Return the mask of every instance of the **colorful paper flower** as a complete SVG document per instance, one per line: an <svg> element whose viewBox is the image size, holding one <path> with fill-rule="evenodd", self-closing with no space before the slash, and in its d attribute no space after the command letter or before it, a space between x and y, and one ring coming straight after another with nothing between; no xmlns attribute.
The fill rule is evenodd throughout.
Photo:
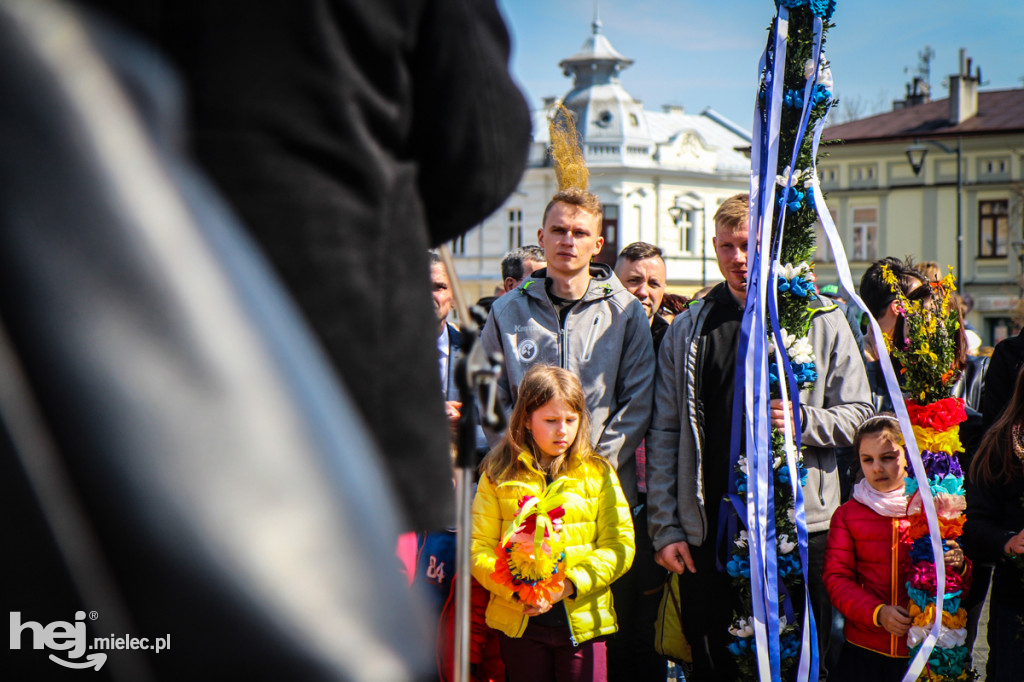
<svg viewBox="0 0 1024 682"><path fill-rule="evenodd" d="M963 532L963 527L966 517L962 515L954 519L938 517L939 530L942 537L947 539L960 537ZM923 514L918 514L911 517L908 532L909 536L914 538L929 534L926 518Z"/></svg>
<svg viewBox="0 0 1024 682"><path fill-rule="evenodd" d="M934 622L935 616L935 604L930 604L922 610L917 604L912 602L909 607L908 612L912 620L913 625L928 627ZM948 628L955 629L966 627L967 615L966 610L960 609L955 613L950 613L943 610L942 617L942 624Z"/></svg>
<svg viewBox="0 0 1024 682"><path fill-rule="evenodd" d="M953 427L944 431L939 431L934 428L912 425L916 443L921 451L943 452L952 454L963 451L959 436L959 427Z"/></svg>
<svg viewBox="0 0 1024 682"><path fill-rule="evenodd" d="M549 600L563 589L565 564L564 545L561 540L561 520L565 512L562 504L570 500L579 500L578 495L562 492L566 479L560 477L544 488L540 495L525 495L520 499L518 511L495 550L497 558L495 569L490 577L497 584L506 586L525 604L536 605ZM518 486L529 487L520 481L507 481L498 487Z"/></svg>
<svg viewBox="0 0 1024 682"><path fill-rule="evenodd" d="M940 432L945 431L965 421L967 417L964 402L961 398L950 397L925 405L921 405L914 401L907 401L906 405L909 415L912 424L933 429Z"/></svg>
<svg viewBox="0 0 1024 682"><path fill-rule="evenodd" d="M938 517L949 519L959 517L966 509L966 500L964 496L960 495L954 495L944 492L940 492L933 495L933 499ZM923 513L923 504L920 495L913 495L908 503L908 515Z"/></svg>

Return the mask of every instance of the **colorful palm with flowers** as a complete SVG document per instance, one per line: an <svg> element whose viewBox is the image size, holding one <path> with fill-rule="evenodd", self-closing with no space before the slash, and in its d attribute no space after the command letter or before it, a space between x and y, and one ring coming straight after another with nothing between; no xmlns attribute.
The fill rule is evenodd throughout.
<svg viewBox="0 0 1024 682"><path fill-rule="evenodd" d="M950 296L956 290L952 273L940 282L929 283L924 296L915 296L913 302L904 295L893 272L885 266L883 275L898 299L898 307L904 323L904 340L895 342L886 336L891 357L899 363L903 390L915 440L928 477L927 484L934 502L944 552L962 533L966 508L962 471L956 454L963 451L959 436L959 425L967 419L963 400L949 396L962 370L959 354L961 331L959 313L951 309ZM912 467L908 465L905 492L908 497L909 536L913 542L907 586L910 599L909 612L913 622L907 637L912 658L930 631L935 618L937 579L931 541L920 492L921 481L916 480ZM961 606L967 587L960 572L947 569L939 635L919 680L945 681L973 679L977 674L970 667L970 653L965 643L967 613Z"/></svg>
<svg viewBox="0 0 1024 682"><path fill-rule="evenodd" d="M556 479L537 496L527 495L520 499L518 511L495 550L497 559L491 579L511 589L522 603L533 606L552 601L553 596L562 591L565 575L565 547L561 538L564 509L563 504L571 498L579 499L577 495L560 492L566 479ZM520 481L508 481L498 486L525 486Z"/></svg>

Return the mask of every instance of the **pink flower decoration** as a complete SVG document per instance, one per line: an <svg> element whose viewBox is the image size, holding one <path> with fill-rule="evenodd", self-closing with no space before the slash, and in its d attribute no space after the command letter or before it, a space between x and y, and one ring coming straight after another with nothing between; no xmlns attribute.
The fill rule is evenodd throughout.
<svg viewBox="0 0 1024 682"><path fill-rule="evenodd" d="M910 587L932 594L936 592L936 578L934 565L929 562L916 562L908 571L908 583ZM945 577L946 582L945 589L946 595L963 589L963 576L956 571L947 569Z"/></svg>
<svg viewBox="0 0 1024 682"><path fill-rule="evenodd" d="M959 495L953 495L946 493L938 493L933 496L937 513L940 518L951 519L959 517L966 510L966 501L964 497ZM919 494L915 494L909 502L907 511L908 515L923 513L923 505Z"/></svg>

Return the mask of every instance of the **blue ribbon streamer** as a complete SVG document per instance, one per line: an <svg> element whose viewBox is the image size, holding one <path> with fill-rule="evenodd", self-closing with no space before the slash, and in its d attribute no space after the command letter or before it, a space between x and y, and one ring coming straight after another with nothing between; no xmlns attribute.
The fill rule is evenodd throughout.
<svg viewBox="0 0 1024 682"><path fill-rule="evenodd" d="M774 520L774 496L770 440L765 307L770 229L774 212L775 184L779 141L778 137L788 21L788 11L781 7L773 24L774 41L766 47L759 70L765 74L765 105L763 109L755 108L755 137L757 144L752 151L750 215L748 245L748 283L739 343L747 352L738 354L733 414L738 417L741 411L743 419L734 419L731 442L731 486L735 483L735 467L739 454L741 424L746 436L748 479L745 510L735 503L739 517L746 520L750 566L752 612L759 678L781 680L781 664L778 577ZM767 191L761 177L770 183L771 191ZM741 399L744 410L737 408Z"/></svg>
<svg viewBox="0 0 1024 682"><path fill-rule="evenodd" d="M788 12L780 6L774 25L774 50L770 44L760 64L766 87L763 109L756 109L751 184L750 236L748 240L748 290L740 337L740 347L748 350L737 362L731 446L730 490L736 494L736 464L739 456L741 413L747 437L748 482L746 511L740 508L739 494L730 496L738 516L747 518L755 639L768 645L767 671L762 656L757 659L762 680L767 672L773 681L781 679L781 655L779 612L779 567L774 520L773 462L768 414L769 403L767 335L764 325L766 304L775 341L775 366L783 370L786 380L779 385L783 400L792 395L796 414L787 414L784 434L789 483L793 493L801 571L804 579L804 618L798 679L802 682L817 676L818 663L816 630L808 592L806 515L796 456L800 449L799 383L784 345L778 314L778 276L774 265L780 261L784 222L797 159L813 105L823 28L819 18L814 23L814 76L805 82L800 121L789 166L790 172L779 203L775 243L769 246L775 204L779 125L781 114ZM783 582L781 592L788 621L795 618L791 598ZM792 555L783 558L788 573L792 568ZM756 476L756 485L749 485L750 476ZM741 410L741 396L746 410ZM803 367L800 376L807 377Z"/></svg>

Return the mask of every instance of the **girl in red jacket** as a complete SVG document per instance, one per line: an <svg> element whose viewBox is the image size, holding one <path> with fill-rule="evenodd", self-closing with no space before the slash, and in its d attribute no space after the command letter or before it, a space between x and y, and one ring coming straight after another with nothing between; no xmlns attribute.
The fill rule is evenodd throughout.
<svg viewBox="0 0 1024 682"><path fill-rule="evenodd" d="M844 643L836 670L829 676L830 682L840 682L869 679L875 682L900 681L908 666L907 633L911 625L906 587L910 544L908 537L907 500L904 493L906 459L900 427L894 416L883 414L871 417L862 423L855 434L853 446L861 465L861 476L853 490L852 499L841 506L832 517L825 554L824 582L832 604L845 616ZM953 542L944 556L946 567L956 570L963 569L965 560L960 548Z"/></svg>

